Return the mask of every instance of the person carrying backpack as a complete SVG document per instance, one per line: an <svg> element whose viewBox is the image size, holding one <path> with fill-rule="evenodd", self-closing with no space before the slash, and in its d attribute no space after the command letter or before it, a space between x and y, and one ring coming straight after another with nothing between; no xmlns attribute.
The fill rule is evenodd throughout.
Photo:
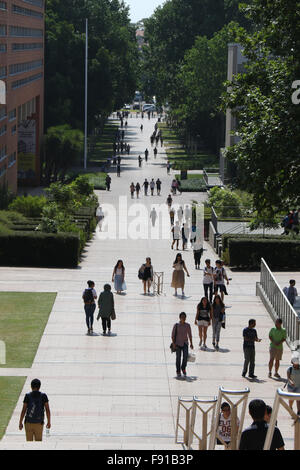
<svg viewBox="0 0 300 470"><path fill-rule="evenodd" d="M93 333L94 311L95 313L96 306L95 299L97 299L97 294L94 288L96 284L92 281L88 281L87 284L88 284L88 288L84 290L82 297L84 302L84 306L86 317L86 322L88 330L87 334L89 335L89 334Z"/></svg>
<svg viewBox="0 0 300 470"><path fill-rule="evenodd" d="M46 394L40 392L41 383L39 379L34 379L31 383L31 392L26 394L24 400L19 422L19 430L23 430L23 421L25 416L25 425L26 441L42 441L44 422L44 413L46 409L47 423L46 427L49 431L51 427L51 416L48 398Z"/></svg>
<svg viewBox="0 0 300 470"><path fill-rule="evenodd" d="M216 262L216 266L214 270L214 294L217 295L218 293L219 288L222 301L224 301L224 296L225 292L228 296L226 289L225 282L225 280L227 281L227 285L229 285L229 280L226 273L225 269L222 266L222 261L218 260Z"/></svg>

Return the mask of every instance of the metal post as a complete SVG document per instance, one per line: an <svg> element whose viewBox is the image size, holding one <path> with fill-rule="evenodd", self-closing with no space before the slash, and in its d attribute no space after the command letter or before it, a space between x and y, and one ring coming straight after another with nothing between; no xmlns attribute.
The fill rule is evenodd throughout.
<svg viewBox="0 0 300 470"><path fill-rule="evenodd" d="M86 171L87 167L87 145L88 117L88 19L86 19L86 34L85 55L85 128L84 149L84 168Z"/></svg>

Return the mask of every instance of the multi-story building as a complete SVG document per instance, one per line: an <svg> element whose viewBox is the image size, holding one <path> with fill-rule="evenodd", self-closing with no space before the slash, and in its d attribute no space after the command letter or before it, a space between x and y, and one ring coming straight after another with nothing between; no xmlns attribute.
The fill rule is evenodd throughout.
<svg viewBox="0 0 300 470"><path fill-rule="evenodd" d="M6 181L10 189L16 193L18 184L35 185L39 183L40 177L40 145L43 132L44 82L44 0L0 0L0 79L6 83L6 105L0 104L0 186Z"/></svg>

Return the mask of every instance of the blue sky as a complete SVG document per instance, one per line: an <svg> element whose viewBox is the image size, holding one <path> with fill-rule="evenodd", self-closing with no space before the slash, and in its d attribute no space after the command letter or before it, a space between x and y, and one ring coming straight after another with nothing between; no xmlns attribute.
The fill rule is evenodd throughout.
<svg viewBox="0 0 300 470"><path fill-rule="evenodd" d="M164 0L125 0L125 3L130 6L130 8L131 18L133 22L136 22L144 18L150 17L153 13L156 8L164 3Z"/></svg>

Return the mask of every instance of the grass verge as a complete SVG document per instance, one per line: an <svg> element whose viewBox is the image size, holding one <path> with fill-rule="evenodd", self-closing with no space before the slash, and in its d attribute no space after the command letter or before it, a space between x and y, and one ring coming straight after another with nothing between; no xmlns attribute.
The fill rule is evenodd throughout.
<svg viewBox="0 0 300 470"><path fill-rule="evenodd" d="M0 367L11 368L30 368L32 364L56 297L56 293L1 292L0 293L0 339L5 342L6 350L6 364Z"/></svg>
<svg viewBox="0 0 300 470"><path fill-rule="evenodd" d="M27 377L0 377L0 441L4 434L19 397L21 393L25 383Z"/></svg>

